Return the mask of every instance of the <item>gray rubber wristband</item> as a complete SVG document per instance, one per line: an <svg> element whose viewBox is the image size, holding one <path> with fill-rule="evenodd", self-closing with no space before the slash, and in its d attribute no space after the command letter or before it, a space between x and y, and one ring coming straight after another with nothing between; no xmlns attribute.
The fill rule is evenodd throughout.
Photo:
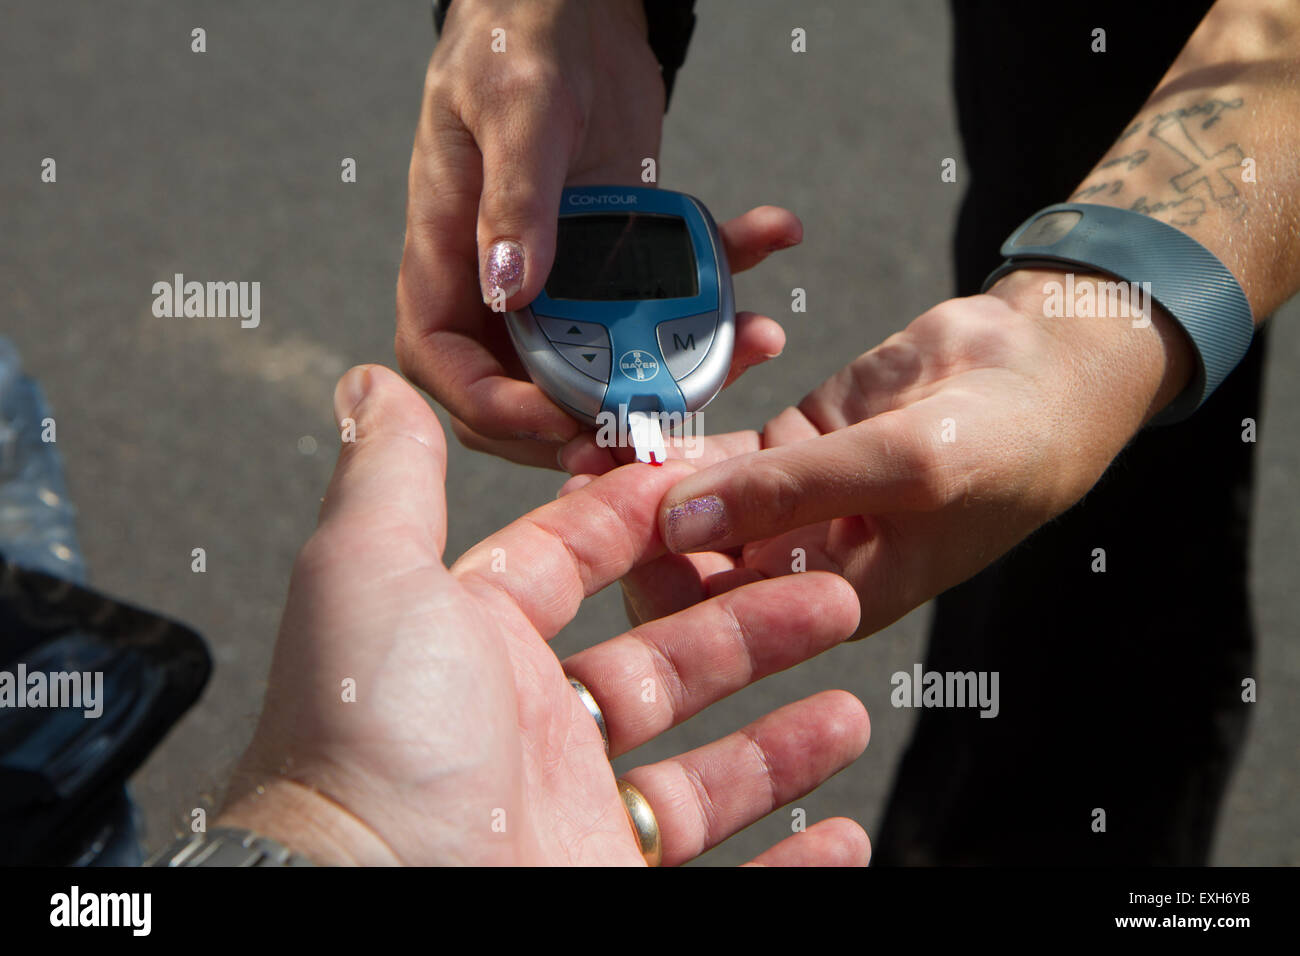
<svg viewBox="0 0 1300 956"><path fill-rule="evenodd" d="M1011 271L1023 268L1058 268L1062 263L1107 273L1127 282L1150 283L1151 298L1168 312L1187 333L1197 354L1197 370L1188 386L1151 424L1170 424L1187 418L1208 398L1246 354L1255 332L1250 304L1235 277L1214 254L1185 233L1149 216L1115 207L1080 203L1063 203L1045 207L1026 220L1006 240L999 251L1008 259L985 279L983 290Z"/></svg>

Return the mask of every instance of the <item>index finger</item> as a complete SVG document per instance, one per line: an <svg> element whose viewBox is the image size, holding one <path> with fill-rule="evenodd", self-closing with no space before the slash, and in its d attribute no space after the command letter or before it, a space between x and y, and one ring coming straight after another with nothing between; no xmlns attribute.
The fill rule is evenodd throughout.
<svg viewBox="0 0 1300 956"><path fill-rule="evenodd" d="M504 615L522 614L542 637L549 640L574 617L581 601L664 551L656 520L657 504L665 492L692 469L677 461L658 466L636 464L625 466L527 514L468 550L451 568L452 575L497 603Z"/></svg>
<svg viewBox="0 0 1300 956"><path fill-rule="evenodd" d="M958 489L951 463L934 452L939 436L916 405L903 410L888 412L824 435L735 457L693 473L672 489L660 507L664 541L674 553L724 549L848 515L939 510Z"/></svg>
<svg viewBox="0 0 1300 956"><path fill-rule="evenodd" d="M759 450L761 446L761 435L758 431L748 430L710 436L694 435L677 436L665 434L664 449L667 460L684 460L701 469L737 456ZM601 447L594 433L584 433L571 441L561 449L558 457L561 468L573 475L603 474L634 459L636 451L626 446Z"/></svg>
<svg viewBox="0 0 1300 956"><path fill-rule="evenodd" d="M794 213L782 207L767 205L751 209L742 215L721 224L718 228L727 256L731 273L740 273L756 266L771 254L798 244L802 241L803 231L802 223Z"/></svg>

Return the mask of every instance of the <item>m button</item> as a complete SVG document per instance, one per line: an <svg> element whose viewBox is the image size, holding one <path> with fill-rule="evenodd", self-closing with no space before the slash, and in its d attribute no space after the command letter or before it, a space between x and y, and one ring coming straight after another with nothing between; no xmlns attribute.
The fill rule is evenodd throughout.
<svg viewBox="0 0 1300 956"><path fill-rule="evenodd" d="M660 323L656 330L660 351L673 378L679 380L688 375L696 368L708 353L716 328L716 313L708 313Z"/></svg>

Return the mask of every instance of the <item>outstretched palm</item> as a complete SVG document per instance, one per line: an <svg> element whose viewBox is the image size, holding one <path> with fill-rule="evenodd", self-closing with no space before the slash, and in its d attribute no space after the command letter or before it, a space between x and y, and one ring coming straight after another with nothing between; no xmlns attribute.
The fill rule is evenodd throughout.
<svg viewBox="0 0 1300 956"><path fill-rule="evenodd" d="M835 575L813 574L735 589L667 620L654 621L574 655L562 666L547 643L574 615L581 600L660 553L654 505L687 468L631 466L534 511L471 549L449 569L443 568L445 446L435 418L421 398L389 371L371 366L365 398L353 402L346 377L335 400L340 418L355 418L357 442L345 447L323 506L319 528L298 559L274 660L265 711L241 770L228 819L266 825L258 806L274 801L276 786L314 794L313 813L342 815L336 831L355 834L340 855L381 863L641 863L597 726L567 682L566 671L582 680L601 704L615 755L631 749L751 681L832 647L853 630L857 615L853 592ZM867 720L860 703L843 692L826 692L776 711L735 735L627 775L657 811L667 864L688 860L779 805L808 791L855 758L866 744ZM764 862L861 862L868 851L864 833L849 821L834 819L787 840L763 856Z"/></svg>

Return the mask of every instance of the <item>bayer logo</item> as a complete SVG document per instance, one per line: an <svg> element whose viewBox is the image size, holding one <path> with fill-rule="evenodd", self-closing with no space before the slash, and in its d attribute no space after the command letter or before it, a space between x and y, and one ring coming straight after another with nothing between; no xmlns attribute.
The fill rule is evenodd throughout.
<svg viewBox="0 0 1300 956"><path fill-rule="evenodd" d="M633 349L626 352L619 358L619 369L628 378L637 382L644 382L654 378L659 370L659 364L651 354L645 351Z"/></svg>

